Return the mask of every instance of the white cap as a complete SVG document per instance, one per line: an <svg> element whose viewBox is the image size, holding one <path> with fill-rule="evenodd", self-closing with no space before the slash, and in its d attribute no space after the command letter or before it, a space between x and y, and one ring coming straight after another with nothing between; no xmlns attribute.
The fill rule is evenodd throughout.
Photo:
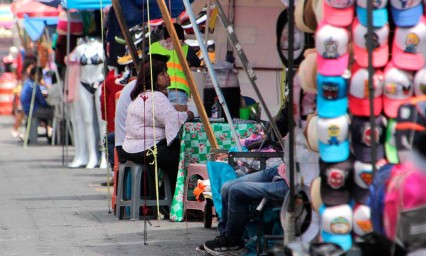
<svg viewBox="0 0 426 256"><path fill-rule="evenodd" d="M371 216L371 211L369 206L362 204L358 204L354 207L353 218L353 230L356 235L361 236L365 234L369 233L373 231L373 228L372 223L370 218Z"/></svg>
<svg viewBox="0 0 426 256"><path fill-rule="evenodd" d="M397 27L395 32L393 45L392 52L392 61L394 65L398 68L409 70L413 70L417 71L423 67L425 63L425 58L423 54L426 48L426 20L423 16L415 26L411 27Z"/></svg>
<svg viewBox="0 0 426 256"><path fill-rule="evenodd" d="M320 212L322 222L322 230L321 235L324 242L329 242L337 244L342 247L343 250L349 250L352 246L352 236L351 236L353 221L353 215L352 208L348 204L344 204L336 206L331 207L327 207L323 204L320 208L319 212Z"/></svg>
<svg viewBox="0 0 426 256"><path fill-rule="evenodd" d="M387 117L396 118L399 106L409 99L413 94L413 77L412 72L405 71L398 68L393 65L392 62L389 62L385 69L384 75L385 77L385 81L383 95L383 99L384 111Z"/></svg>
<svg viewBox="0 0 426 256"><path fill-rule="evenodd" d="M361 68L353 72L350 84L349 91L349 108L352 114L358 116L370 116L369 88L368 87L368 70L365 68ZM374 115L376 116L380 114L382 110L382 98L384 79L384 75L381 70L377 69L374 73L373 77L374 97Z"/></svg>
<svg viewBox="0 0 426 256"><path fill-rule="evenodd" d="M323 22L318 27L316 34L316 38L315 42L316 46L318 61L318 72L323 75L328 76L339 76L343 74L347 68L349 59L348 49L349 35L348 31L344 28L336 27L329 25Z"/></svg>
<svg viewBox="0 0 426 256"><path fill-rule="evenodd" d="M389 51L388 41L389 35L389 25L387 24L379 28L375 28L373 31L373 67L377 68L380 67L384 67L388 61ZM357 19L354 20L352 28L354 40L354 57L356 61L360 66L365 68L368 67L367 37L367 27L363 26Z"/></svg>
<svg viewBox="0 0 426 256"><path fill-rule="evenodd" d="M346 160L349 156L349 144L348 140L349 126L349 121L347 115L345 115L335 118L318 118L317 127L318 131L317 132L319 140L319 150L321 159L325 162L340 162Z"/></svg>
<svg viewBox="0 0 426 256"><path fill-rule="evenodd" d="M414 95L417 96L421 96L426 95L426 68L423 68L416 73L414 80Z"/></svg>

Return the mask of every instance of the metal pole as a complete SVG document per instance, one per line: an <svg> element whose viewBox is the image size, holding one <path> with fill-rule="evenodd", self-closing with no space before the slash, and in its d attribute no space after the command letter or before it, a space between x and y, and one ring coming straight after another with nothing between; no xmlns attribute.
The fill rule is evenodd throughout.
<svg viewBox="0 0 426 256"><path fill-rule="evenodd" d="M295 179L295 152L294 154L295 140L293 110L293 90L294 64L294 0L289 0L288 13L288 62L287 79L289 88L288 105L288 125L289 129L288 144L289 145L288 150L289 158L288 156L289 180L290 185L289 190L289 203L286 216L286 222L287 226L285 235L284 239L285 244L295 241Z"/></svg>
<svg viewBox="0 0 426 256"><path fill-rule="evenodd" d="M183 1L194 31L194 33L199 43L201 51L203 55L203 58L207 68L220 103L221 103L223 109L229 125L231 130L232 135L239 150L242 151L242 147L238 138L238 135L235 129L232 119L231 115L225 101L219 84L212 64L209 58L207 48L205 44L203 43L203 39L198 27L196 21L195 15L190 4L188 0L183 0Z"/></svg>
<svg viewBox="0 0 426 256"><path fill-rule="evenodd" d="M372 147L371 154L371 159L373 171L373 175L376 171L376 163L377 159L376 150L377 136L375 127L374 104L374 87L373 80L374 70L372 62L373 43L373 26L372 22L373 18L373 1L367 1L367 42L368 64L368 88L369 92L370 114L370 124L372 132L371 136L372 142L371 149Z"/></svg>

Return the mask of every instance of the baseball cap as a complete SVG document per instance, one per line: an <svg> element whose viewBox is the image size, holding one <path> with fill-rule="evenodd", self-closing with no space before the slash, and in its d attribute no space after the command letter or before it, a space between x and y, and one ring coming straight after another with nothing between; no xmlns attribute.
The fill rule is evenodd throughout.
<svg viewBox="0 0 426 256"><path fill-rule="evenodd" d="M383 98L384 112L387 117L392 118L396 118L399 106L408 100L413 94L413 77L412 72L408 71L402 70L396 67L390 62L389 62L385 69L384 74L384 85Z"/></svg>
<svg viewBox="0 0 426 256"><path fill-rule="evenodd" d="M323 2L324 18L325 22L331 25L336 26L344 27L349 26L352 22L354 15L354 6L355 0L342 1L340 0L324 0Z"/></svg>
<svg viewBox="0 0 426 256"><path fill-rule="evenodd" d="M330 25L323 22L319 25L316 34L316 38L315 43L317 52L318 70L319 73L326 76L338 76L343 75L348 66L349 58L348 48L349 36L348 32L345 28L335 27Z"/></svg>
<svg viewBox="0 0 426 256"><path fill-rule="evenodd" d="M320 167L320 171L321 183L320 190L321 198L324 204L333 206L336 205L345 204L349 202L351 198L350 195L350 189L352 185L353 160L352 156L346 160L342 162L327 163L321 160L319 161Z"/></svg>
<svg viewBox="0 0 426 256"><path fill-rule="evenodd" d="M396 120L392 118L391 117L388 121L387 129L386 130L385 147L386 159L387 159L389 163L396 164L399 162L398 157L397 148L396 150L395 132Z"/></svg>
<svg viewBox="0 0 426 256"><path fill-rule="evenodd" d="M321 197L320 191L321 181L321 177L317 177L317 178L313 180L310 187L311 201L312 207L315 212L318 212L320 207L323 203Z"/></svg>
<svg viewBox="0 0 426 256"><path fill-rule="evenodd" d="M351 206L347 204L344 204L336 206L326 207L323 203L319 210L321 218L321 234L323 242L329 242L334 243L340 246L345 251L349 250L352 246L352 234L351 236L353 221L353 214Z"/></svg>
<svg viewBox="0 0 426 256"><path fill-rule="evenodd" d="M370 218L371 214L371 211L369 206L362 204L356 204L353 210L353 230L356 235L360 236L364 235L373 231L373 226Z"/></svg>
<svg viewBox="0 0 426 256"><path fill-rule="evenodd" d="M392 61L396 67L403 69L410 70L417 70L422 69L425 63L425 59L422 53L425 49L424 42L426 42L426 20L423 16L418 23L411 27L396 27L393 44L392 51Z"/></svg>
<svg viewBox="0 0 426 256"><path fill-rule="evenodd" d="M388 23L388 17L387 8L386 8L388 0L383 0L379 1L372 1L373 3L373 13L372 15L373 19L372 21L373 27L381 27ZM356 10L357 12L357 16L360 22L363 26L367 26L367 0L357 0L357 5Z"/></svg>
<svg viewBox="0 0 426 256"><path fill-rule="evenodd" d="M361 68L357 69L355 68L350 82L349 93L348 100L349 98L349 107L350 111L353 115L366 117L370 116L370 102L369 98L368 77L369 73L367 68ZM374 114L375 116L379 115L382 111L383 100L382 99L384 77L383 73L380 69L376 69L373 74L374 96Z"/></svg>
<svg viewBox="0 0 426 256"><path fill-rule="evenodd" d="M418 23L420 19L423 14L422 0L413 0L409 1L395 0L390 0L391 6L391 11L394 22L398 27L407 27L414 26Z"/></svg>
<svg viewBox="0 0 426 256"><path fill-rule="evenodd" d="M373 170L373 166L369 163L364 163L359 161L355 161L354 165L353 178L353 184L351 192L352 192L352 196L356 202L367 204L368 202L368 198L370 193L369 186L372 184L374 175Z"/></svg>
<svg viewBox="0 0 426 256"><path fill-rule="evenodd" d="M417 71L414 77L414 95L417 96L421 96L426 95L426 68L422 68L421 70Z"/></svg>
<svg viewBox="0 0 426 256"><path fill-rule="evenodd" d="M318 144L320 156L321 159L326 162L340 162L346 160L349 156L349 144L348 139L349 123L347 115L345 115L335 118L318 118L317 127L317 132L319 140Z"/></svg>
<svg viewBox="0 0 426 256"><path fill-rule="evenodd" d="M318 115L310 114L307 118L307 122L304 130L304 134L306 141L307 148L311 151L318 153L318 142L317 127Z"/></svg>
<svg viewBox="0 0 426 256"><path fill-rule="evenodd" d="M389 35L389 26L387 23L379 28L374 28L373 33L373 38L372 42L373 46L373 67L377 68L380 67L384 67L388 61L389 51L388 41ZM367 34L367 26L362 25L356 18L353 23L352 28L354 40L353 49L354 47L354 56L355 60L360 66L365 68L368 67Z"/></svg>
<svg viewBox="0 0 426 256"><path fill-rule="evenodd" d="M369 118L365 117L361 117L353 116L352 119L350 128L351 130L351 139L353 151L356 159L357 160L368 163L372 163L371 155L372 151L372 135L371 124ZM376 161L380 159L384 158L384 145L386 124L386 120L384 116L380 115L374 119L375 123L376 149Z"/></svg>
<svg viewBox="0 0 426 256"><path fill-rule="evenodd" d="M317 108L319 116L325 118L332 118L344 115L347 113L348 101L347 95L348 87L348 80L343 78L342 76L324 76L320 74L317 74Z"/></svg>

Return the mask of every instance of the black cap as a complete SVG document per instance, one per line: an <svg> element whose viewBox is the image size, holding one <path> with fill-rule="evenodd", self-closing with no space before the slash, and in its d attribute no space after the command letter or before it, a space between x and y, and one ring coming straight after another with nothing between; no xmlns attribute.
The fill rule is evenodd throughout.
<svg viewBox="0 0 426 256"><path fill-rule="evenodd" d="M329 163L325 162L320 159L320 168L321 186L320 190L321 196L323 203L329 206L333 206L342 204L346 204L351 200L350 190L353 180L353 158L349 157L348 159L342 162L335 162Z"/></svg>

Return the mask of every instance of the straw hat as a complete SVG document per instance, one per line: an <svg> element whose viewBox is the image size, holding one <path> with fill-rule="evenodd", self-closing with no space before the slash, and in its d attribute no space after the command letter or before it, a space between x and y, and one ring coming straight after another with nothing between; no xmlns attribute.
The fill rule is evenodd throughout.
<svg viewBox="0 0 426 256"><path fill-rule="evenodd" d="M322 202L320 190L321 182L321 177L317 177L317 178L313 180L310 187L310 191L311 201L312 207L315 212L318 212L319 209L323 202Z"/></svg>
<svg viewBox="0 0 426 256"><path fill-rule="evenodd" d="M325 0L312 0L312 6L316 19L317 23L321 23L320 22L323 18L324 13L323 8L323 1Z"/></svg>
<svg viewBox="0 0 426 256"><path fill-rule="evenodd" d="M306 50L305 51L305 58L301 63L299 67L298 75L300 82L301 86L305 92L317 93L316 79L317 71L317 57L316 50L314 49L308 49Z"/></svg>
<svg viewBox="0 0 426 256"><path fill-rule="evenodd" d="M318 142L317 127L318 115L310 114L307 118L307 123L304 130L304 134L306 141L307 148L311 151L319 153L318 146Z"/></svg>
<svg viewBox="0 0 426 256"><path fill-rule="evenodd" d="M295 19L296 27L300 30L304 32L310 33L314 33L317 27L317 21L315 20L315 16L313 7L312 2L314 0L299 0L296 5L295 12Z"/></svg>

